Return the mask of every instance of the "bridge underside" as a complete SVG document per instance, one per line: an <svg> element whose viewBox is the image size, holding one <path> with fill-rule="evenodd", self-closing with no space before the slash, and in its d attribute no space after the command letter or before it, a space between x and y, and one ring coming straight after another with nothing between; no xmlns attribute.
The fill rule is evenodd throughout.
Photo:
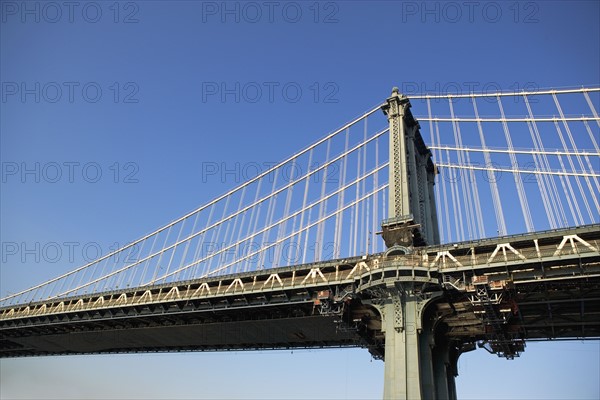
<svg viewBox="0 0 600 400"><path fill-rule="evenodd" d="M572 339L583 338L600 338L600 277L574 282L543 282L520 285L512 292L513 298L503 304L515 313L504 325L504 332L512 334L516 337L528 340ZM448 336L458 341L482 341L488 337L489 329L487 325L482 324L482 315L465 295L456 295L451 302L441 302L436 305L439 315L446 315L443 319L448 326Z"/></svg>
<svg viewBox="0 0 600 400"><path fill-rule="evenodd" d="M361 345L361 338L353 331L341 329L336 316L312 315L314 304L310 303L253 309L213 311L207 313L175 312L146 316L132 315L138 311L108 310L101 314L82 316L61 322L56 321L18 329L13 332L5 330L0 341L0 357L10 357L75 354L191 351L211 351L346 347L356 347Z"/></svg>

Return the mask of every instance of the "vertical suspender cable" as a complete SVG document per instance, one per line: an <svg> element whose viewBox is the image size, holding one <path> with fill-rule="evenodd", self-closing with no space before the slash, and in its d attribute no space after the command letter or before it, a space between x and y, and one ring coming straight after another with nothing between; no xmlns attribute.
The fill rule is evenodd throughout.
<svg viewBox="0 0 600 400"><path fill-rule="evenodd" d="M243 221L246 213L239 212L243 209L243 202L247 188L245 186L242 190L235 217L233 221L229 220L228 225L228 230L230 225L233 225L231 232L228 239L226 239L226 243L231 243L234 239L237 232L237 238L239 239L243 226ZM240 252L239 240L235 242L239 244L237 245L232 255L234 259L236 254ZM240 224L240 218L242 221L241 226L237 226Z"/></svg>
<svg viewBox="0 0 600 400"><path fill-rule="evenodd" d="M305 181L303 199L302 206L302 210L305 210L300 215L299 228L301 229L303 227L305 215L306 215L306 205L309 191L309 187L311 176L307 174ZM313 150L311 150L309 154L308 165L307 163L309 169L312 168ZM297 235L297 240L298 246L303 251L303 246L301 246L302 235L301 233ZM310 213L308 217L310 220Z"/></svg>
<svg viewBox="0 0 600 400"><path fill-rule="evenodd" d="M351 227L352 235L352 249L351 256L355 256L358 255L357 251L358 231L359 215L360 201L354 205L353 210L354 212L351 221L351 225L353 229ZM357 153L357 164L356 175L357 179L360 175L361 159L361 153L359 150ZM355 189L355 197L356 199L360 198L360 185L361 184L357 183Z"/></svg>
<svg viewBox="0 0 600 400"><path fill-rule="evenodd" d="M314 261L320 261L322 256L322 252L325 220L317 225L315 248ZM324 167L321 185L321 193L320 198L324 198L326 193L326 189L328 176L327 175L328 167L326 166ZM326 210L326 202L321 202L319 206L319 220L321 220ZM326 148L326 158L325 163L328 162L330 157L331 141L328 141Z"/></svg>
<svg viewBox="0 0 600 400"><path fill-rule="evenodd" d="M205 239L207 235L203 234L198 237L198 242L195 250L193 259L195 260L199 258L199 254L203 249L205 245ZM215 204L210 207L209 215L207 221L207 225L210 226L215 209ZM196 264L190 271L190 277L195 278L197 277L196 273L200 265ZM205 263L201 273L204 273L207 266Z"/></svg>
<svg viewBox="0 0 600 400"><path fill-rule="evenodd" d="M286 198L283 213L283 217L289 215L294 186L290 186L287 190ZM273 262L275 267L281 265L282 251L284 246L281 245L276 247L275 256ZM279 226L277 240L280 240L281 236L282 238L286 232L287 226L287 220L284 220ZM292 167L293 165L292 171L295 171L296 160L292 160ZM292 179L291 174L289 179ZM239 242L239 236L238 239Z"/></svg>
<svg viewBox="0 0 600 400"><path fill-rule="evenodd" d="M275 212L277 200L277 195L276 195L269 198L266 220L268 226L271 226ZM258 252L258 259L257 270L265 269L264 261L265 263L266 250ZM263 233L261 242L260 249L265 249L265 247L268 243L270 236L271 230L268 230ZM277 186L278 175L280 174L280 170L276 170L274 174L273 183L271 192L274 192Z"/></svg>
<svg viewBox="0 0 600 400"><path fill-rule="evenodd" d="M371 254L377 253L377 240L376 233L378 230L378 210L379 208L378 193L376 192L373 197L373 220L372 224L371 245ZM375 166L378 167L379 165L379 139L376 139L375 144ZM379 171L373 177L373 187L378 187L378 183Z"/></svg>
<svg viewBox="0 0 600 400"><path fill-rule="evenodd" d="M494 208L499 235L506 235L507 233L502 206L495 173L492 171L488 171L492 176L488 175L490 187L492 195L492 200ZM484 159L487 167L489 168L493 167L490 153L486 151L487 147L481 121L479 121L479 115L475 97L472 97L472 104L474 109L475 117L478 119L477 124L479 135L482 147L484 150Z"/></svg>
<svg viewBox="0 0 600 400"><path fill-rule="evenodd" d="M589 125L587 121L583 121L589 136L593 139L593 134ZM596 188L600 193L600 185L598 179L595 177L593 177L596 187ZM594 171L594 169L587 155L585 157L589 167L590 171ZM597 142L596 144L594 139L594 145L597 149ZM597 153L599 153L600 155L600 150L596 149Z"/></svg>
<svg viewBox="0 0 600 400"><path fill-rule="evenodd" d="M536 179L542 200L547 219L549 223L551 229L556 229L557 227L550 201L548 196L547 189L545 183L545 176L538 175ZM543 171L541 167L540 159L540 155L534 152L532 155L536 169L537 171ZM530 135L532 139L534 138L532 122L528 122L527 124ZM535 147L535 141L534 144Z"/></svg>
<svg viewBox="0 0 600 400"><path fill-rule="evenodd" d="M553 179L553 177L543 173L542 175L538 175L537 180L543 200L547 218L552 229L556 229L559 225L557 222L558 213L551 189L550 183ZM528 122L528 127L534 150L540 151L540 146L538 141L539 133L529 102L527 95L523 94L523 100L526 105L531 122ZM545 171L544 154L534 154L533 157L536 168L541 171Z"/></svg>
<svg viewBox="0 0 600 400"><path fill-rule="evenodd" d="M369 215L369 207L370 197L367 197L365 201L363 201L363 211L361 215L361 225L360 229L361 235L361 239L364 235L365 240L364 245L364 250L360 249L359 248L360 254L368 254L368 242L369 234L368 230L366 226L366 221L368 221ZM363 148L363 161L362 176L366 176L367 145L365 144ZM367 130L368 126L367 124L368 118L364 118L364 127L363 142L366 143L367 141ZM366 193L366 179L362 181L362 187L361 194L363 197Z"/></svg>
<svg viewBox="0 0 600 400"><path fill-rule="evenodd" d="M542 175L542 178L545 178L549 189L549 196L556 212L555 216L558 226L566 226L568 225L566 216L559 191L556 185L555 178L549 175ZM532 126L535 137L534 143L536 148L542 150L541 158L543 169L547 171L552 171L547 157L544 152L545 150L542 138L538 129L537 124L533 121ZM524 94L525 103L527 107L529 117L533 120L535 119L527 96ZM559 176L559 180L564 189L564 176Z"/></svg>
<svg viewBox="0 0 600 400"><path fill-rule="evenodd" d="M583 225L583 219L579 205L574 191L571 184L570 176L561 176L561 182L571 213L575 225ZM562 131L558 123L555 120L554 124L562 143L564 144L564 140L563 138ZM563 162L562 156L558 155L557 157L563 172L568 172Z"/></svg>
<svg viewBox="0 0 600 400"><path fill-rule="evenodd" d="M427 106L429 123L430 137L431 144L434 146L436 145L435 134L433 124L432 114L431 109L431 103L429 98L426 99ZM439 184L435 191L437 212L437 216L443 215L442 206L440 196ZM438 221L439 225L439 230L441 244L445 242L445 238L443 226L442 221ZM433 150L434 159L434 163L437 163L440 159L439 154L440 150L435 149L437 150ZM438 182L440 179L438 176Z"/></svg>
<svg viewBox="0 0 600 400"><path fill-rule="evenodd" d="M447 238L447 242L452 242L452 237L450 219L449 203L446 188L446 180L443 176L447 176L448 169L444 169L440 175L442 187L443 196L443 200L440 204L444 206L444 210L443 214L446 220ZM436 120L435 124L437 141L437 145L441 145L439 129L439 124ZM439 162L443 163L443 152L439 149ZM458 240L458 234L457 237Z"/></svg>
<svg viewBox="0 0 600 400"><path fill-rule="evenodd" d="M576 153L579 151L574 140L569 126L566 120L561 106L555 93L553 93L552 96L560 116L562 120L565 131L573 149L575 151L576 157L582 172L586 173L587 171L580 156ZM582 187L579 177L574 177L588 213L592 222L595 222L595 217L587 200L587 197ZM600 206L594 192L594 190L588 177L583 177L588 187L597 211L600 211ZM568 158L572 171L575 172L575 170L572 159L570 156ZM566 147L564 151L568 151ZM566 145L563 142L563 147Z"/></svg>
<svg viewBox="0 0 600 400"><path fill-rule="evenodd" d="M518 171L518 163L515 155L512 151L514 150L510 133L506 120L506 118L500 96L497 96L498 105L500 109L503 127L508 148L511 152L509 155L513 165L512 167L515 171L513 175L522 211L526 227L528 232L534 231L534 228L528 204L526 195L521 177Z"/></svg>
<svg viewBox="0 0 600 400"><path fill-rule="evenodd" d="M466 177L466 171L462 168L458 171L461 189L463 197L464 209L466 220L465 222L467 226L468 239L473 239L472 222L472 210L471 203L472 197ZM458 122L454 121L453 120L452 125L455 143L457 148L461 148L463 147L459 129ZM459 150L456 152L458 165L466 165L465 161L463 157L463 152ZM452 121L455 117L453 103L454 100L450 97L448 100ZM460 203L458 186L456 187L456 191L458 202ZM462 232L462 215L460 219L461 227ZM456 181L456 186L459 184ZM461 208L460 204L458 208Z"/></svg>
<svg viewBox="0 0 600 400"><path fill-rule="evenodd" d="M600 126L600 119L596 110L589 96L587 91L584 91L583 94L590 109L593 115L598 126L599 128ZM592 138L593 141L595 146L596 151L600 151L596 142L595 139Z"/></svg>

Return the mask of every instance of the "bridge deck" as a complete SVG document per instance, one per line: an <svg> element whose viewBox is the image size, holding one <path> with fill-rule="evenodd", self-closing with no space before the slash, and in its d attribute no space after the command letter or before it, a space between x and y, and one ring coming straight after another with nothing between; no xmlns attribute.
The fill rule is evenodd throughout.
<svg viewBox="0 0 600 400"><path fill-rule="evenodd" d="M448 336L465 343L489 338L489 328L482 316L485 307L478 305L476 295L483 281L491 294L500 298L494 306L503 317L511 316L506 329L522 339L600 337L600 224L571 229L544 232L422 248L411 255L388 257L381 254L174 283L106 292L0 308L0 357L57 354L156 351L217 350L351 346L368 346L375 354L382 348L381 321L376 309L367 305L374 289L386 281L412 281L424 285L423 290L444 292L444 300L437 303L437 311L448 326Z"/></svg>

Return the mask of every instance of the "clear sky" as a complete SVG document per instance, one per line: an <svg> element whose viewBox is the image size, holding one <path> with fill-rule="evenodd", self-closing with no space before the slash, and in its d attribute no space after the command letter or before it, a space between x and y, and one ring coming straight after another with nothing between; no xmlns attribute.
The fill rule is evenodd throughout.
<svg viewBox="0 0 600 400"><path fill-rule="evenodd" d="M592 1L360 2L209 2L184 1L82 2L0 1L0 6L0 153L2 164L0 227L3 250L0 274L1 294L22 289L78 266L95 252L126 243L208 201L242 181L242 174L229 174L223 179L203 179L202 166L211 161L230 169L247 162L271 163L282 159L383 101L395 85L407 94L422 92L512 90L600 84L600 2ZM371 360L366 349L317 351L50 357L0 360L1 398L382 398L383 362ZM459 398L600 399L600 342L532 342L518 360L506 361L481 350L461 356L457 381ZM19 245L17 256L5 254L7 242ZM16 176L6 172L15 165L20 169ZM76 243L73 258L66 243ZM55 256L56 243L62 254Z"/></svg>

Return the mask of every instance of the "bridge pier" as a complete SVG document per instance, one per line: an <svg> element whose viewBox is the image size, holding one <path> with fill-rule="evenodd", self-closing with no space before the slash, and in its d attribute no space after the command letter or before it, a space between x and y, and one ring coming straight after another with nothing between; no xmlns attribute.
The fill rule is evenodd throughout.
<svg viewBox="0 0 600 400"><path fill-rule="evenodd" d="M378 298L373 304L378 308L382 318L382 332L385 337L384 359L385 365L384 399L457 399L454 383L458 353L444 335L443 328L436 323L435 315L429 306L442 292L423 292L424 285L432 280L419 280L408 265L405 273L396 279L387 281L384 288L378 287ZM399 93L397 87L381 108L388 119L390 140L389 197L389 217L382 222L382 236L388 249L386 255L411 254L415 247L439 243L439 232L433 188L437 171L432 159L432 153L427 147L420 133L420 125L411 112L409 99ZM401 270L406 266L398 265Z"/></svg>
<svg viewBox="0 0 600 400"><path fill-rule="evenodd" d="M455 377L457 374L457 367L458 353L451 348L447 340L440 338L439 339L432 351L432 363L434 372L435 388L435 398L440 399L457 399L456 387L455 384Z"/></svg>
<svg viewBox="0 0 600 400"><path fill-rule="evenodd" d="M382 318L382 331L385 336L384 399L404 399L408 400L445 399L456 400L455 379L458 353L445 337L443 328L435 324L435 317L429 306L440 293L424 295L416 290L414 282L395 282L386 288L387 297L381 299L377 306Z"/></svg>

